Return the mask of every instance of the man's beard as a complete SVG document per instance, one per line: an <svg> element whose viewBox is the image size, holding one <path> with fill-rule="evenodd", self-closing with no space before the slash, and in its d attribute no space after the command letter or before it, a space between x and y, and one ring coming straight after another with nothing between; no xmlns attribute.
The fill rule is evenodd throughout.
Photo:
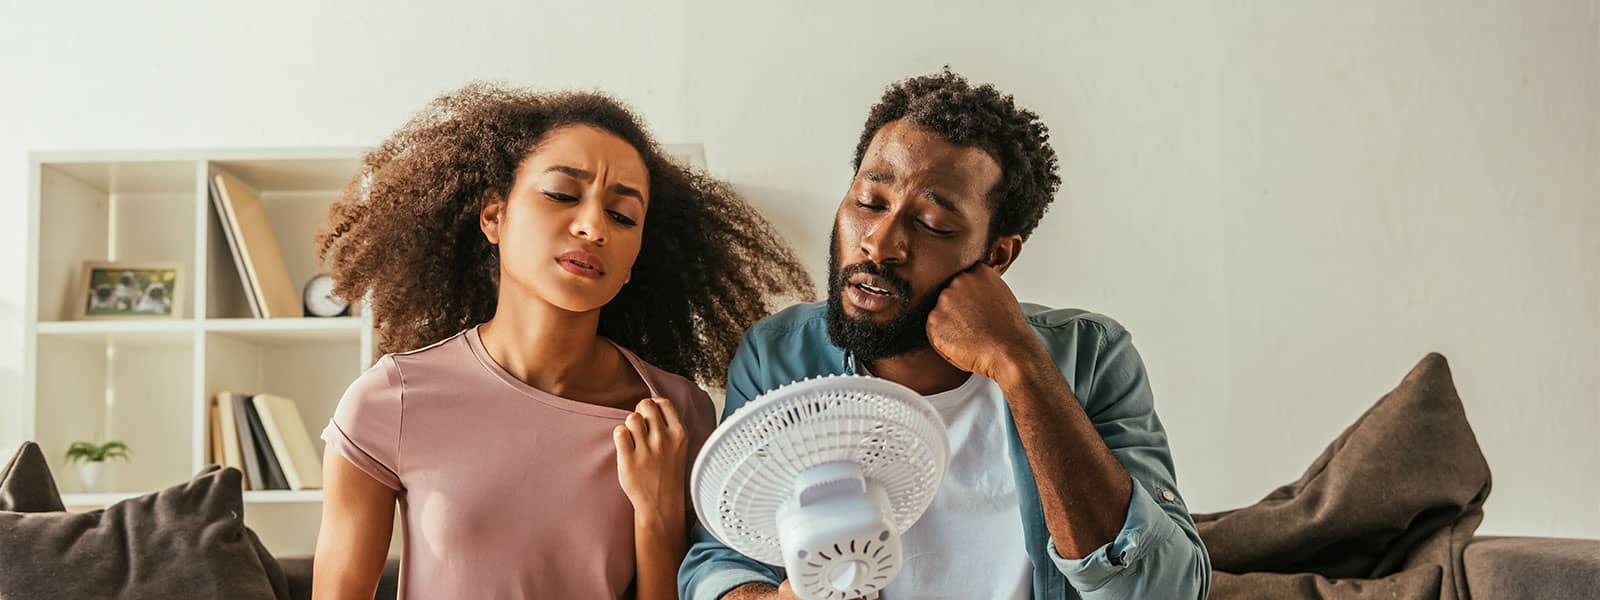
<svg viewBox="0 0 1600 600"><path fill-rule="evenodd" d="M938 299L937 289L913 304L909 282L885 266L869 260L839 269L836 233L830 238L828 306L827 319L828 333L833 343L853 355L858 363L899 356L931 347L926 331L927 321ZM885 323L878 323L868 318L852 317L845 312L843 293L850 277L859 273L878 275L899 299L898 311Z"/></svg>

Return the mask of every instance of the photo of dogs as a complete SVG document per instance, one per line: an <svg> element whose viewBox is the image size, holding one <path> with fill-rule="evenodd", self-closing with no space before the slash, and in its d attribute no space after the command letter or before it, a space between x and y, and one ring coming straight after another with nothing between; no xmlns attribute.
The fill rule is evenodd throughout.
<svg viewBox="0 0 1600 600"><path fill-rule="evenodd" d="M83 300L79 307L78 318L89 319L147 317L177 317L181 310L182 265L174 263L133 264L129 263L87 262L84 264L80 296Z"/></svg>

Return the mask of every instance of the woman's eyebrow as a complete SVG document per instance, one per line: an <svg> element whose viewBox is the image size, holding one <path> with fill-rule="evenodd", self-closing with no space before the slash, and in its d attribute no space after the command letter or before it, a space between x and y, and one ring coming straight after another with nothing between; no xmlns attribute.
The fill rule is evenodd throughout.
<svg viewBox="0 0 1600 600"><path fill-rule="evenodd" d="M547 168L544 172L559 172L580 180L589 181L594 178L594 174L588 171L574 167L563 165L554 165ZM642 192L630 186L620 183L611 185L610 191L620 196L632 197L643 202L644 198Z"/></svg>

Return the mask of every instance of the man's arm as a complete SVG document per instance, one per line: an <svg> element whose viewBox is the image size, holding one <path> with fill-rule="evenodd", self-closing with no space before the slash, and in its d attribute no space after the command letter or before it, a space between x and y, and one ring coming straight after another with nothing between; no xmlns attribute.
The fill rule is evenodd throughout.
<svg viewBox="0 0 1600 600"><path fill-rule="evenodd" d="M1005 354L994 378L1007 400L1023 447L1036 480L1046 524L1059 553L1066 559L1081 559L1114 540L1126 520L1128 503L1132 495L1132 479L1107 446L1039 338L1028 336Z"/></svg>
<svg viewBox="0 0 1600 600"><path fill-rule="evenodd" d="M996 272L982 264L952 280L929 317L928 333L934 348L954 366L995 379L1005 393L1028 463L1034 473L1050 539L1051 560L1084 599L1151 597L1204 598L1209 588L1209 560L1188 514L1177 495L1170 453L1142 364L1125 331L1086 320L1062 325L1086 328L1076 348L1049 348L1026 322L1015 298ZM1079 398L1052 356L1073 356L1074 379L1085 397Z"/></svg>

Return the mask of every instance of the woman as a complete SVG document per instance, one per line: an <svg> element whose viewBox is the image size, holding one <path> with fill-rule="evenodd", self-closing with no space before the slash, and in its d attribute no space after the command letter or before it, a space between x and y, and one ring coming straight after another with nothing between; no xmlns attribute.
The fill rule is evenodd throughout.
<svg viewBox="0 0 1600 600"><path fill-rule="evenodd" d="M384 356L348 388L326 430L324 514L315 557L314 592L317 598L371 598L388 552L396 501L403 521L402 596L421 598L675 598L676 571L685 552L690 514L686 491L688 462L715 424L713 404L693 381L720 381L740 336L780 296L810 296L810 279L768 224L723 184L670 162L631 111L606 96L590 93L541 93L474 84L438 99L365 158L365 173L334 206L318 244L344 298L368 297Z"/></svg>

